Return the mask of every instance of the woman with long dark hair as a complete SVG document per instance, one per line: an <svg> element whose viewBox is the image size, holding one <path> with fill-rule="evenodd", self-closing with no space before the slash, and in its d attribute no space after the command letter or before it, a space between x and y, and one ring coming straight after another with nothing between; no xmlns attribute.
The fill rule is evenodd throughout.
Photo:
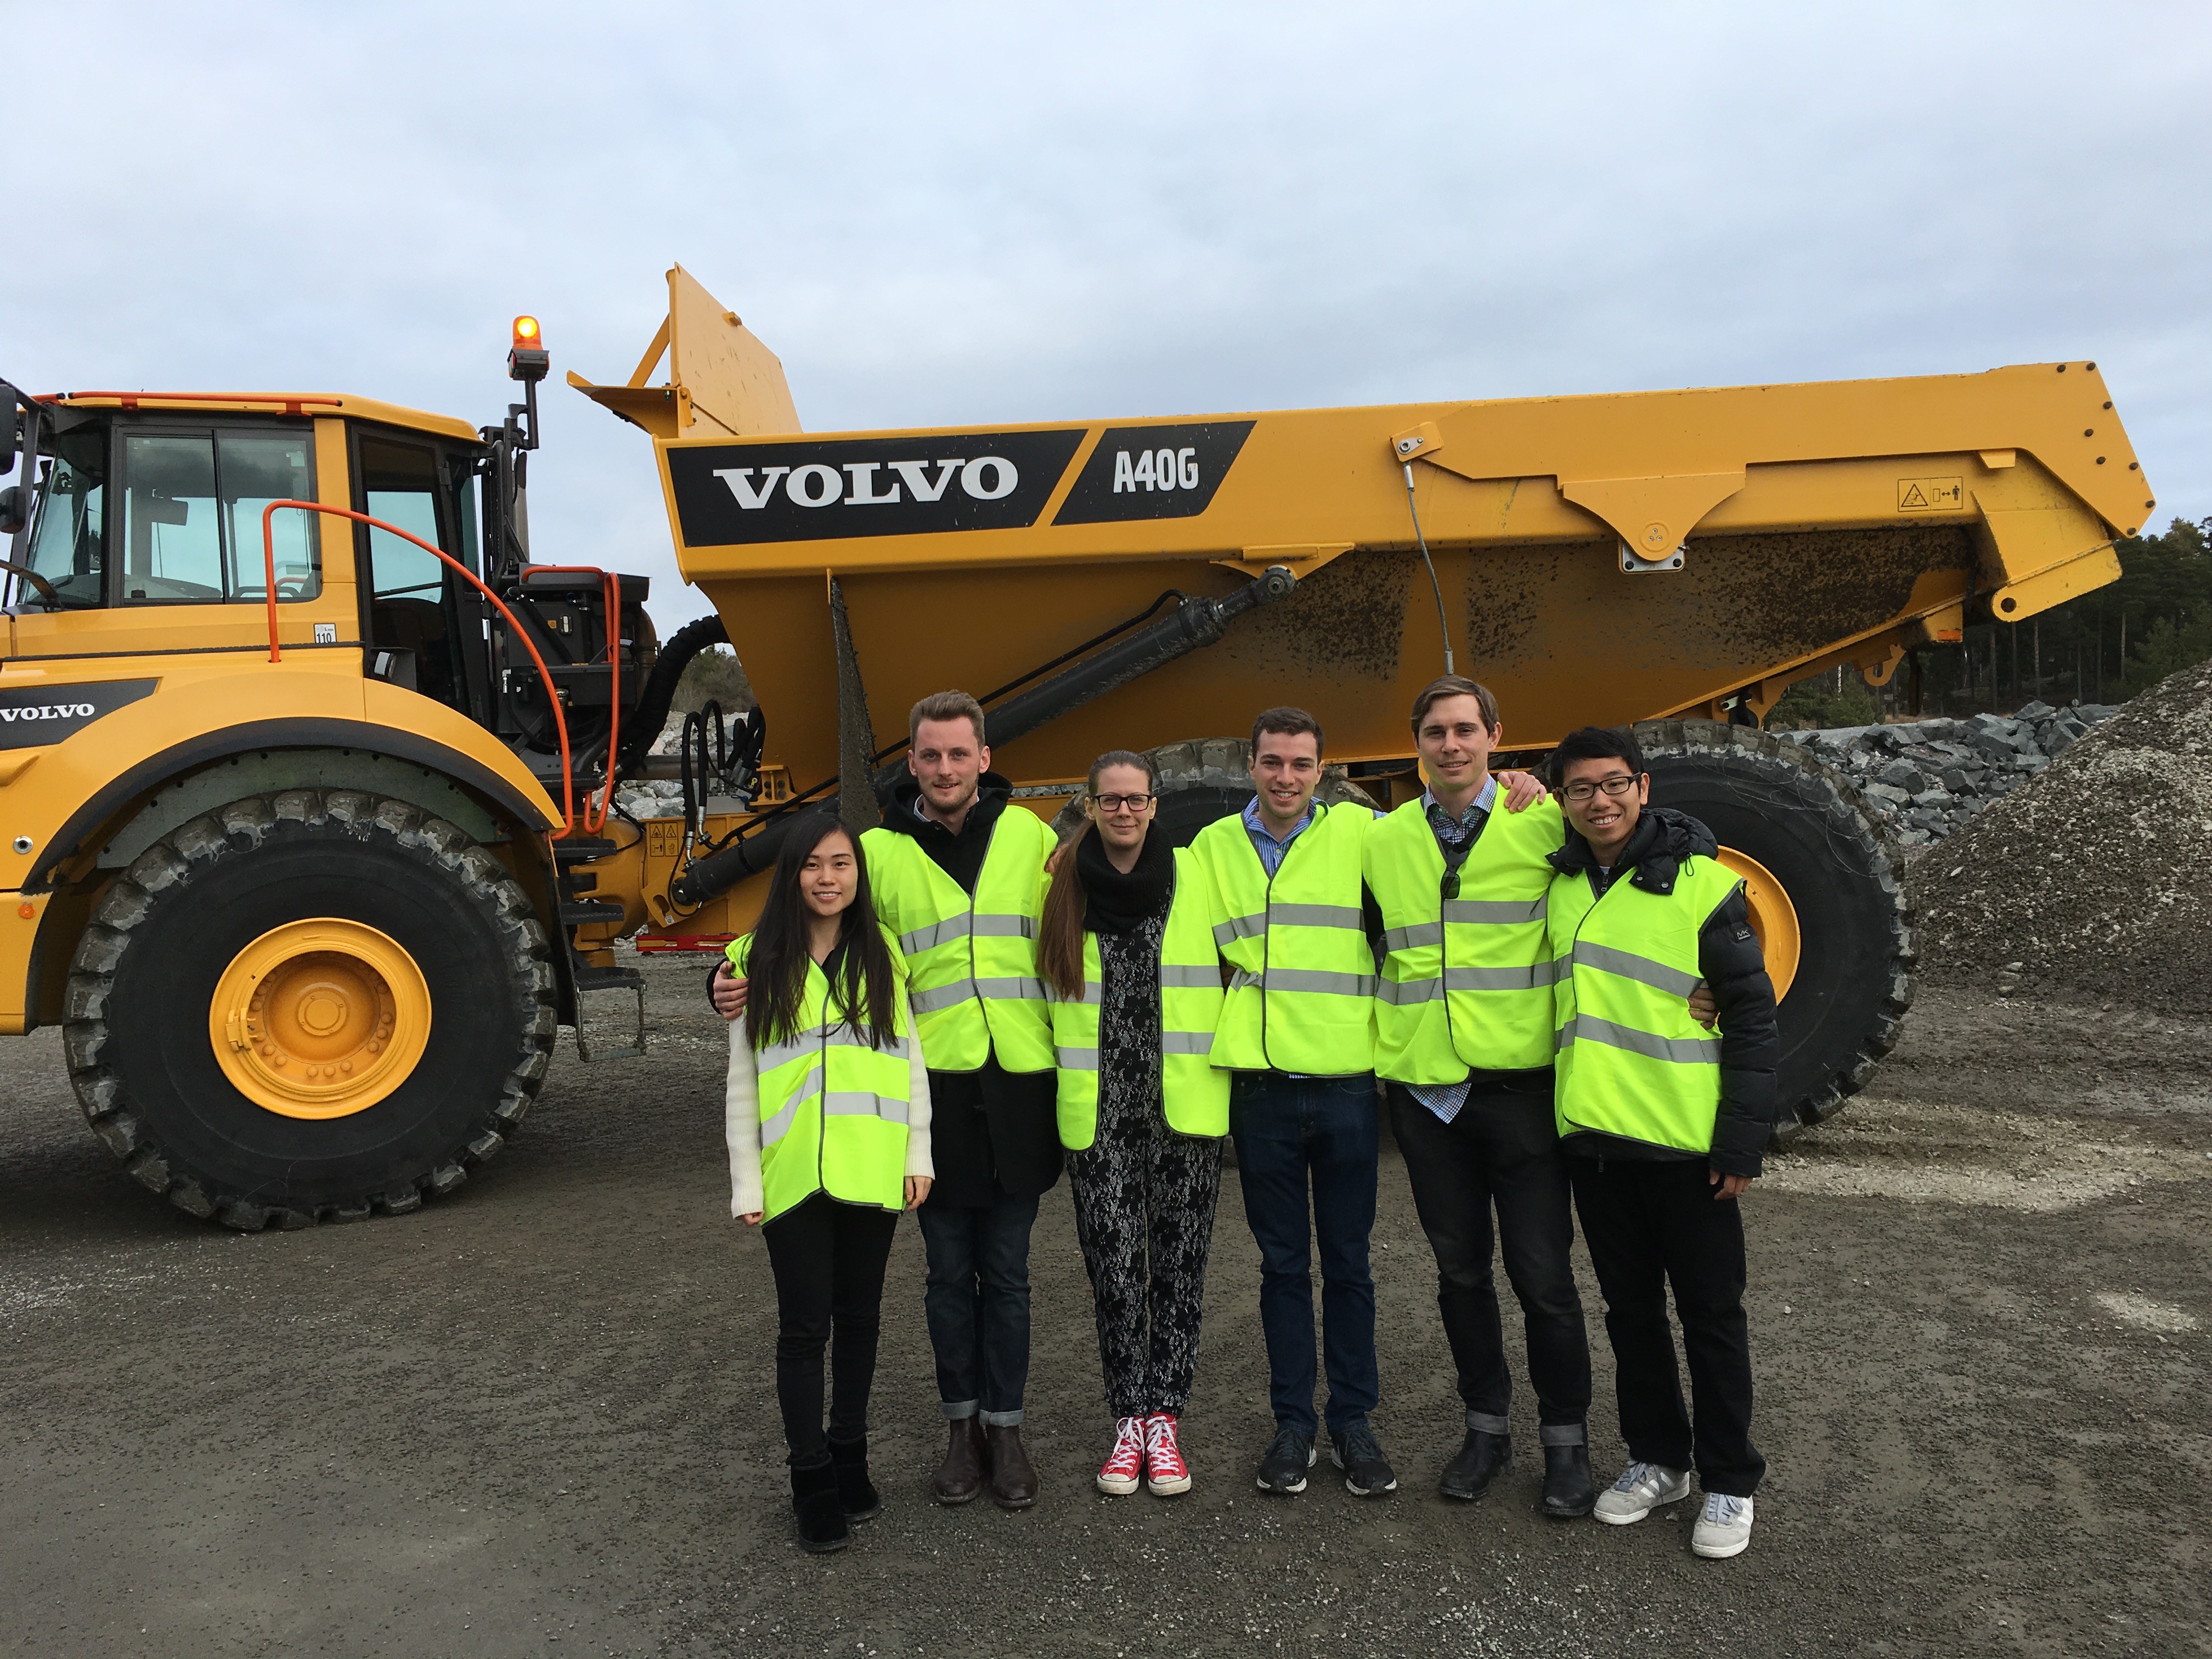
<svg viewBox="0 0 2212 1659"><path fill-rule="evenodd" d="M1229 1081L1207 1060L1223 992L1204 877L1188 854L1151 834L1157 807L1157 772L1148 757L1121 750L1101 756L1089 771L1083 829L1057 853L1040 924L1038 963L1051 1001L1058 1066L1057 1110L1080 1244L1092 1285L1107 1401L1117 1421L1114 1448L1097 1479L1101 1491L1127 1495L1142 1481L1158 1497L1186 1492L1192 1483L1177 1432L1194 1376L1205 1272L1220 1181L1221 1139L1228 1130Z"/></svg>
<svg viewBox="0 0 2212 1659"><path fill-rule="evenodd" d="M922 1202L932 1183L928 1089L897 947L878 924L854 841L830 812L811 811L794 824L780 853L757 927L728 948L734 971L751 986L748 1007L732 1020L725 1112L735 1217L763 1230L779 1296L776 1388L789 1450L791 1486L802 1547L815 1553L844 1547L850 1522L872 1518L882 1507L867 1471L866 1431L886 1262L899 1212ZM824 1346L830 1347L830 1409L826 1433L823 1415Z"/></svg>

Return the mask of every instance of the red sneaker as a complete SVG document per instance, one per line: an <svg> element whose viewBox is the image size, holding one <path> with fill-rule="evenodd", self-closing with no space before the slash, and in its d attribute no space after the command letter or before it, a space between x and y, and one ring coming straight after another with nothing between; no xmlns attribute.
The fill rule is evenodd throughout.
<svg viewBox="0 0 2212 1659"><path fill-rule="evenodd" d="M1114 1450L1096 1477L1100 1491L1114 1495L1128 1495L1137 1489L1146 1462L1146 1419L1133 1416L1119 1419Z"/></svg>
<svg viewBox="0 0 2212 1659"><path fill-rule="evenodd" d="M1178 1445L1176 1416L1169 1413L1157 1413L1143 1420L1144 1453L1148 1491L1154 1496L1170 1496L1188 1492L1193 1481Z"/></svg>

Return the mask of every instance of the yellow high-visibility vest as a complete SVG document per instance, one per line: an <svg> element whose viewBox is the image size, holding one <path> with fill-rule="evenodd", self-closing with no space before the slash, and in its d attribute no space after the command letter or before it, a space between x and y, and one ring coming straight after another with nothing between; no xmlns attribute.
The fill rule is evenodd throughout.
<svg viewBox="0 0 2212 1659"><path fill-rule="evenodd" d="M1207 884L1191 848L1175 852L1175 884L1164 938L1159 970L1162 1091L1165 1120L1170 1128L1182 1134L1218 1138L1228 1132L1229 1078L1209 1060L1224 997L1211 925ZM1056 1102L1058 1127L1063 1147L1079 1152L1096 1140L1103 969L1097 934L1086 930L1084 941L1084 984L1079 998L1051 1000L1052 1025L1059 1068Z"/></svg>
<svg viewBox="0 0 2212 1659"><path fill-rule="evenodd" d="M1292 840L1272 877L1261 862L1241 814L1222 818L1200 831L1192 845L1209 878L1215 943L1233 969L1212 1052L1213 1065L1233 1070L1274 1070L1312 1075L1353 1075L1372 1070L1375 962L1365 931L1362 902L1361 851L1374 814L1364 805L1315 803L1313 821Z"/></svg>
<svg viewBox="0 0 2212 1659"><path fill-rule="evenodd" d="M912 1010L928 1069L955 1073L979 1071L994 1054L1006 1071L1036 1073L1054 1065L1048 1012L1036 962L1036 934L1045 885L1044 861L1056 843L1049 825L1024 807L1009 803L996 818L972 900L908 836L878 827L860 837L878 918L896 939L911 973Z"/></svg>
<svg viewBox="0 0 2212 1659"><path fill-rule="evenodd" d="M764 1219L773 1219L819 1190L839 1200L897 1211L903 1210L910 1086L909 1031L902 1009L889 1048L873 1048L865 1030L834 1006L831 987L818 964L808 962L797 1031L784 1040L756 1048ZM753 934L733 941L726 951L737 976L745 977ZM898 950L886 934L894 964L898 966Z"/></svg>
<svg viewBox="0 0 2212 1659"><path fill-rule="evenodd" d="M1455 896L1444 898L1445 861L1420 800L1408 802L1374 825L1365 842L1365 881L1383 914L1385 955L1376 1000L1376 1071L1385 1079L1407 1084L1456 1084L1470 1070L1535 1069L1553 1061L1553 963L1546 930L1547 897L1555 875L1547 858L1565 843L1564 819L1557 802L1546 799L1516 814L1498 799L1458 872Z"/></svg>
<svg viewBox="0 0 2212 1659"><path fill-rule="evenodd" d="M1700 981L1699 933L1715 912L1743 884L1739 877L1712 858L1695 854L1682 860L1672 892L1660 895L1637 887L1624 875L1594 900L1586 872L1555 876L1550 895L1549 939L1559 970L1555 998L1558 1063L1555 1103L1559 1132L1592 1130L1694 1153L1711 1151L1720 1099L1720 1041L1691 1016L1686 1000Z"/></svg>

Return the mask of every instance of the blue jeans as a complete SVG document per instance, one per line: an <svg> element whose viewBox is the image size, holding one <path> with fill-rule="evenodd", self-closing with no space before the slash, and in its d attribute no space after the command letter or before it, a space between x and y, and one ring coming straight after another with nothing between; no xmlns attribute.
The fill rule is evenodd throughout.
<svg viewBox="0 0 2212 1659"><path fill-rule="evenodd" d="M1375 1335L1375 1297L1368 1243L1376 1213L1379 1127L1373 1076L1299 1078L1271 1072L1236 1073L1232 1082L1231 1119L1245 1212L1261 1256L1261 1314L1270 1365L1271 1401L1277 1424L1312 1436L1316 1431L1316 1346L1313 1318L1310 1243L1317 1243L1322 1282L1322 1333L1329 1393L1326 1416L1332 1436L1365 1425L1380 1396Z"/></svg>
<svg viewBox="0 0 2212 1659"><path fill-rule="evenodd" d="M930 1199L917 1212L927 1264L925 1314L934 1354L943 1414L951 1420L980 1413L986 1425L1007 1426L1022 1423L1030 1335L1029 1239L1039 1208L1036 1194L1000 1198L988 1206L957 1206Z"/></svg>

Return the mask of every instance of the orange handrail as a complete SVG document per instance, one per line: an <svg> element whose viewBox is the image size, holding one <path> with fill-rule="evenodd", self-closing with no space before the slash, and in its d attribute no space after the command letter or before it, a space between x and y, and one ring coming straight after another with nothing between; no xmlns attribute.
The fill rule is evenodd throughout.
<svg viewBox="0 0 2212 1659"><path fill-rule="evenodd" d="M36 400L44 403L66 402L75 399L116 399L124 409L135 409L144 402L231 404L237 403L281 406L288 415L301 415L306 405L343 407L342 397L304 394L258 394L228 392L161 392L107 391L85 391L40 395Z"/></svg>
<svg viewBox="0 0 2212 1659"><path fill-rule="evenodd" d="M424 550L460 574L496 608L524 645L542 678L555 717L562 763L564 820L556 840L572 835L576 828L572 763L567 726L556 685L544 659L514 614L478 577L459 561L399 526L365 514L312 501L289 499L270 501L264 510L264 561L270 662L281 661L273 544L272 514L282 508L294 508L337 516L386 532ZM608 786L610 795L612 790L612 750L611 745Z"/></svg>
<svg viewBox="0 0 2212 1659"><path fill-rule="evenodd" d="M619 730L620 690L621 604L618 576L595 567L571 567L529 564L520 573L525 581L534 574L581 574L600 577L608 619L608 657L611 671L610 732L607 744L605 787L595 822L589 797L585 805L583 827L586 835L597 836L603 831L611 808Z"/></svg>

